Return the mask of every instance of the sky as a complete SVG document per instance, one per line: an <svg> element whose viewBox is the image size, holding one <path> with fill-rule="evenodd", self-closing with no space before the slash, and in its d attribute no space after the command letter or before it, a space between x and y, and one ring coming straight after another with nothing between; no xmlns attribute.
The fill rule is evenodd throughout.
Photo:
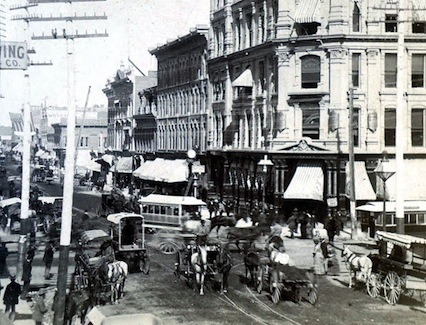
<svg viewBox="0 0 426 325"><path fill-rule="evenodd" d="M108 0L84 3L78 2L72 4L71 12L79 16L106 15L108 20L74 21L73 28L78 34L91 33L108 33L109 37L91 38L75 38L74 48L76 67L75 81L76 87L76 103L78 107L84 107L89 87L91 88L87 106L102 105L107 106L107 99L102 90L123 64L125 69L132 66L128 58L144 73L156 70L157 64L155 57L150 54L148 50L189 33L190 29L199 25L208 25L210 0ZM30 48L34 48L37 53L29 55L32 62L51 62L53 65L33 65L27 70L0 70L0 125L11 125L7 112L19 112L30 96L30 105L67 106L67 55L66 40L59 37L55 40L31 40L30 35L50 35L53 28L57 28L59 36L66 26L64 22L32 22L28 24L21 20L10 20L14 16L39 15L44 17L66 15L69 11L70 5L57 3L40 5L28 9L28 14L25 9L9 10L12 6L20 5L27 2L23 0L0 0L4 3L5 41L14 42L28 42ZM29 92L25 78L24 74L29 74Z"/></svg>

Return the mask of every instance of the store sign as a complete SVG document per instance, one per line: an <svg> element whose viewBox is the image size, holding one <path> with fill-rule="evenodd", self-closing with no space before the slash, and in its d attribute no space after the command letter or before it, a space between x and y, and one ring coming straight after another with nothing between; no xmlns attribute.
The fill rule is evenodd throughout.
<svg viewBox="0 0 426 325"><path fill-rule="evenodd" d="M335 197L331 198L328 198L327 201L327 205L330 207L337 207L338 203L337 198Z"/></svg>
<svg viewBox="0 0 426 325"><path fill-rule="evenodd" d="M6 42L2 41L0 44L0 70L12 70L16 69L19 70L23 70L27 69L28 63L27 50L27 46L25 42Z"/></svg>

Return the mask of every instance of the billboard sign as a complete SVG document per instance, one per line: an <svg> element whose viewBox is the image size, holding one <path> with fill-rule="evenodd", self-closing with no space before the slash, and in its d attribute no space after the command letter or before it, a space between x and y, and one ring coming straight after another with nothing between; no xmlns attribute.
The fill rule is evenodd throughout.
<svg viewBox="0 0 426 325"><path fill-rule="evenodd" d="M28 63L27 50L27 46L25 42L8 42L0 41L0 70L23 70L27 69Z"/></svg>

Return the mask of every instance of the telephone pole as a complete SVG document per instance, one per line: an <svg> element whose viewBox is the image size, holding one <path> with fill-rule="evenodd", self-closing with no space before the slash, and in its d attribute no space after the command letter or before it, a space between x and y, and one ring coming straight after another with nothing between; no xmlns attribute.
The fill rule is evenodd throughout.
<svg viewBox="0 0 426 325"><path fill-rule="evenodd" d="M32 4L67 4L68 13L67 16L53 16L45 17L34 15L30 15L20 18L28 21L39 22L56 22L54 21L66 22L66 27L60 31L53 27L48 35L32 35L31 40L52 40L61 39L66 40L67 52L67 104L68 108L67 127L67 139L65 163L65 171L63 195L62 220L61 224L59 261L57 287L58 289L56 297L53 325L62 325L64 322L65 302L67 285L68 264L70 249L72 222L73 188L73 184L75 169L75 155L76 151L75 144L76 111L75 80L75 75L76 69L75 65L74 44L74 39L81 38L108 37L108 33L97 33L99 32L80 34L73 29L73 21L107 20L107 16L92 16L86 15L82 16L78 16L72 12L74 2L84 2L107 1L105 0L27 0Z"/></svg>
<svg viewBox="0 0 426 325"><path fill-rule="evenodd" d="M353 124L353 106L354 92L354 88L351 87L348 92L349 99L348 134L349 158L349 176L350 180L349 184L350 188L349 190L350 194L350 208L351 230L351 239L357 239L358 230L357 227L357 219L355 210L356 206L355 181L355 174L354 170L355 166L354 150Z"/></svg>

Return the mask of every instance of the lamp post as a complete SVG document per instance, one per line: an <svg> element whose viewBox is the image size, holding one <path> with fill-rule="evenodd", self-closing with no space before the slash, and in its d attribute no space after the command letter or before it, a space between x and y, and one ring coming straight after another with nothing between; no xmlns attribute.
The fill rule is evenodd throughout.
<svg viewBox="0 0 426 325"><path fill-rule="evenodd" d="M263 177L263 184L262 203L262 208L264 212L265 210L265 205L266 187L266 178L267 170L268 166L272 166L274 165L272 161L268 159L268 155L266 154L265 154L263 159L260 160L258 164L258 166L260 166L262 167Z"/></svg>
<svg viewBox="0 0 426 325"><path fill-rule="evenodd" d="M395 172L390 164L390 163L387 157L387 153L385 150L382 155L383 155L383 157L379 162L375 170L374 171L377 176L383 181L383 201L382 226L383 231L386 231L386 182L389 178L395 174Z"/></svg>

